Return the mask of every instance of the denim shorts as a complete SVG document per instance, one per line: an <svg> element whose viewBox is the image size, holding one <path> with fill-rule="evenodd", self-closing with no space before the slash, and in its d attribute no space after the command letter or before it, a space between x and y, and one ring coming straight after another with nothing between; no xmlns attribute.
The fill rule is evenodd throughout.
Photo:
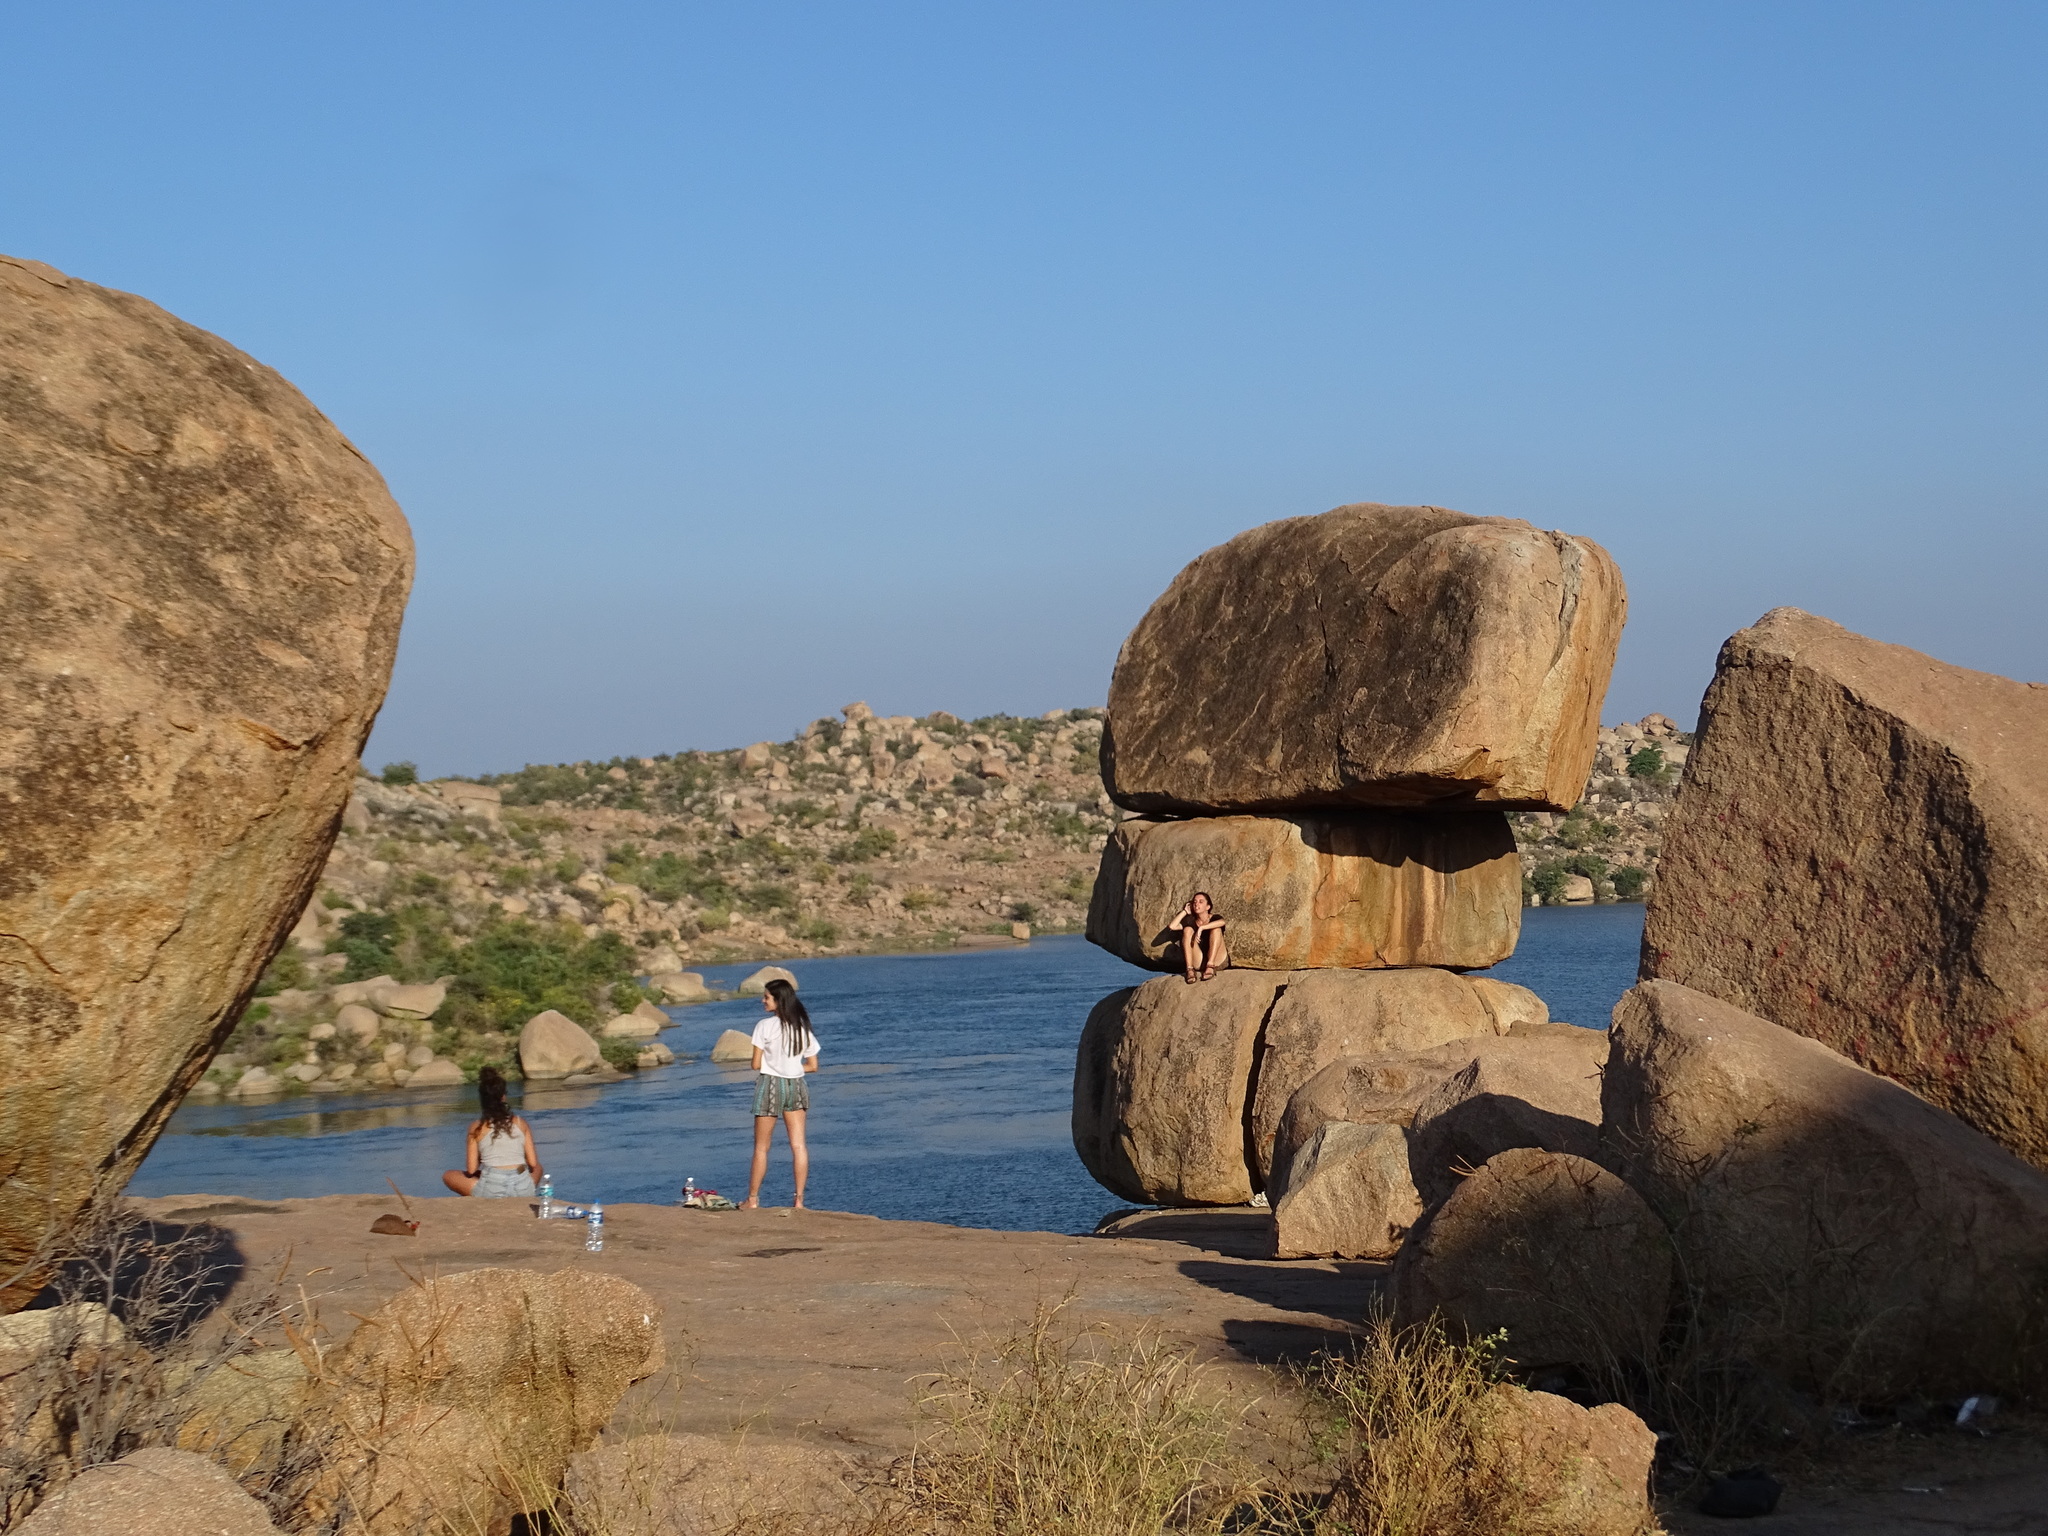
<svg viewBox="0 0 2048 1536"><path fill-rule="evenodd" d="M523 1168L503 1168L485 1167L472 1195L481 1198L511 1198L532 1197L536 1192L536 1186L530 1173Z"/></svg>
<svg viewBox="0 0 2048 1536"><path fill-rule="evenodd" d="M764 1072L759 1074L753 1112L756 1117L770 1116L779 1118L788 1111L809 1111L807 1082L801 1078L782 1078Z"/></svg>

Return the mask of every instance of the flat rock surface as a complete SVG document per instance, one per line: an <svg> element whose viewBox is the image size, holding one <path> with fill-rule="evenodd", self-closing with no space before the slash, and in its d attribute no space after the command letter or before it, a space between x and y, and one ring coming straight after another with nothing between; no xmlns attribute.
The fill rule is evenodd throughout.
<svg viewBox="0 0 2048 1536"><path fill-rule="evenodd" d="M582 1222L535 1220L529 1201L414 1199L418 1237L371 1236L371 1220L398 1204L389 1194L269 1202L199 1195L132 1201L137 1210L165 1223L210 1223L233 1233L244 1269L234 1292L247 1295L277 1273L315 1299L330 1341L415 1277L494 1266L615 1273L646 1289L662 1304L670 1372L630 1398L614 1429L716 1435L740 1429L892 1457L911 1445L913 1378L939 1364L954 1339L1006 1333L1044 1304L1068 1298L1081 1319L1129 1326L1149 1322L1194 1345L1232 1387L1272 1402L1276 1381L1256 1363L1298 1359L1350 1337L1386 1265L1354 1262L1270 1261L1270 1219L1264 1211L1182 1212L1126 1217L1112 1237L990 1231L817 1211L708 1212L632 1204L606 1207L606 1252L586 1254Z"/></svg>

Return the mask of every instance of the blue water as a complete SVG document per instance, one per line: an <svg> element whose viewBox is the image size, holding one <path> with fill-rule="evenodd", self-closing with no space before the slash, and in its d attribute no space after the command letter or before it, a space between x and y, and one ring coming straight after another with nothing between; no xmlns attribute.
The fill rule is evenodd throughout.
<svg viewBox="0 0 2048 1536"><path fill-rule="evenodd" d="M823 1043L822 1070L812 1080L810 1205L889 1217L1018 1230L1086 1231L1119 1202L1087 1177L1071 1149L1069 1119L1074 1047L1087 1010L1104 994L1146 976L1076 937L1049 937L1015 949L790 962ZM468 1088L181 1107L129 1188L136 1195L211 1193L275 1199L384 1189L387 1177L410 1197L444 1194L439 1173L459 1163L475 1093ZM576 1202L671 1201L686 1174L737 1199L744 1195L751 1144L752 1073L699 1059L600 1088L532 1092L521 1105L561 1196ZM1487 973L1537 990L1561 1019L1600 1025L1634 976L1643 909L1620 906L1528 910L1518 955ZM661 1037L676 1053L703 1056L726 1027L749 1031L761 1015L758 1000L739 1000L671 1011L679 1023ZM787 1204L791 1186L787 1151L779 1132L763 1203ZM706 968L712 986L730 987L754 965Z"/></svg>

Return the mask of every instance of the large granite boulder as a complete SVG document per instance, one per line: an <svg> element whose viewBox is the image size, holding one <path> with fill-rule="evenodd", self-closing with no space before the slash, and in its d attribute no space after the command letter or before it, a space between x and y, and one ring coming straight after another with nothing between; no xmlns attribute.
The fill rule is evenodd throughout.
<svg viewBox="0 0 2048 1536"><path fill-rule="evenodd" d="M1823 1391L1834 1401L1887 1401L1907 1393L2034 1392L2048 1379L2040 1347L2048 1315L2048 1176L1943 1110L1817 1043L1672 981L1652 981L1631 990L1616 1009L1603 1088L1603 1160L1653 1203L1678 1240L1696 1333L1725 1358L1753 1361L1800 1389Z"/></svg>
<svg viewBox="0 0 2048 1536"><path fill-rule="evenodd" d="M1267 1020L1256 1068L1247 1150L1260 1189L1270 1180L1279 1125L1296 1091L1331 1063L1346 1056L1395 1056L1492 1033L1494 1014L1470 980L1449 971L1427 969L1375 971L1308 971L1287 973Z"/></svg>
<svg viewBox="0 0 2048 1536"><path fill-rule="evenodd" d="M1228 971L1191 987L1178 978L1160 978L1110 994L1093 1008L1082 1031L1075 1071L1072 1129L1077 1155L1097 1182L1128 1201L1175 1206L1245 1203L1255 1191L1246 1156L1245 1108L1257 1040L1286 975L1252 971Z"/></svg>
<svg viewBox="0 0 2048 1536"><path fill-rule="evenodd" d="M0 1035L11 1070L0 1108L0 1274L11 1275L97 1191L120 1190L236 1022L260 972L294 927L336 834L364 741L385 693L414 561L410 531L376 471L308 401L272 370L140 298L67 277L41 264L0 257L0 847ZM37 1287L33 1273L0 1290L0 1310L21 1305Z"/></svg>
<svg viewBox="0 0 2048 1536"><path fill-rule="evenodd" d="M1291 1158L1286 1192L1272 1199L1275 1257L1383 1258L1394 1254L1423 1211L1410 1170L1407 1134L1398 1124L1323 1121Z"/></svg>
<svg viewBox="0 0 2048 1536"><path fill-rule="evenodd" d="M1274 1212L1277 1256L1381 1257L1393 1253L1425 1208L1442 1202L1465 1171L1508 1147L1527 1146L1592 1154L1598 1147L1599 1065L1606 1053L1605 1034L1562 1024L1517 1023L1506 1036L1474 1035L1416 1051L1339 1057L1316 1073L1290 1096L1276 1131L1265 1188ZM1370 1139L1370 1156L1362 1155L1368 1127L1401 1133Z"/></svg>
<svg viewBox="0 0 2048 1536"><path fill-rule="evenodd" d="M1598 544L1509 519L1472 517L1440 508L1362 504L1263 525L1203 554L1183 570L1125 641L1113 675L1101 755L1104 781L1113 798L1132 810L1205 813L1351 805L1409 807L1479 802L1504 808L1568 810L1579 799L1597 749L1598 718L1626 609L1621 574Z"/></svg>
<svg viewBox="0 0 2048 1536"><path fill-rule="evenodd" d="M1825 1044L1922 1094L2036 1164L2048 1167L2048 688L1946 665L1917 652L1867 639L1797 609L1777 609L1724 645L1678 801L1668 822L1645 929L1642 976L1679 982Z"/></svg>
<svg viewBox="0 0 2048 1536"><path fill-rule="evenodd" d="M1455 1189L1464 1173L1513 1148L1531 1148L1589 1158L1598 1157L1602 1074L1609 1048L1606 1032L1560 1023L1518 1026L1507 1038L1475 1041L1472 1057L1440 1082L1418 1105L1411 1122L1411 1163L1424 1207L1439 1205Z"/></svg>
<svg viewBox="0 0 2048 1536"><path fill-rule="evenodd" d="M280 1536L263 1506L213 1461L188 1451L149 1446L110 1463L92 1466L73 1478L13 1529L17 1536L222 1536Z"/></svg>
<svg viewBox="0 0 2048 1536"><path fill-rule="evenodd" d="M298 1432L324 1445L320 1475L301 1500L300 1523L322 1528L338 1509L352 1512L349 1528L367 1536L406 1536L428 1529L505 1530L515 1515L547 1506L574 1456L594 1442L630 1385L656 1372L666 1362L659 1308L644 1290L611 1274L570 1268L550 1274L512 1269L482 1269L425 1281L400 1293L361 1324L329 1368Z"/></svg>
<svg viewBox="0 0 2048 1536"><path fill-rule="evenodd" d="M1665 1227L1645 1201L1613 1174L1584 1158L1529 1147L1499 1153L1470 1175L1412 1232L1396 1263L1391 1292L1397 1321L1410 1326L1438 1313L1473 1338L1505 1331L1507 1356L1524 1366L1573 1365L1603 1376L1653 1357L1672 1302L1673 1252Z"/></svg>
<svg viewBox="0 0 2048 1536"><path fill-rule="evenodd" d="M523 1026L518 1045L521 1073L528 1080L551 1080L603 1069L605 1062L597 1041L577 1023L558 1011L550 1009L534 1016Z"/></svg>
<svg viewBox="0 0 2048 1536"><path fill-rule="evenodd" d="M1257 969L1489 966L1513 954L1521 921L1521 870L1512 833L1502 812L1488 810L1430 815L1376 811L1273 816L1230 816L1171 821L1139 819L1122 822L1106 842L1090 905L1087 937L1132 964L1171 971L1183 966L1178 934L1168 926L1196 891L1207 891L1224 918L1233 966Z"/></svg>

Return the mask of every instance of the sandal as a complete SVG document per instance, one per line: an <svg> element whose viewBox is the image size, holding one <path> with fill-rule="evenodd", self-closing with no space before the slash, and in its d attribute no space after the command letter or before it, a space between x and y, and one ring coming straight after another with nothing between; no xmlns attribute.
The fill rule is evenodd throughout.
<svg viewBox="0 0 2048 1536"><path fill-rule="evenodd" d="M1200 973L1200 979L1204 981L1214 979L1216 972L1214 968L1210 966L1205 966Z"/></svg>

